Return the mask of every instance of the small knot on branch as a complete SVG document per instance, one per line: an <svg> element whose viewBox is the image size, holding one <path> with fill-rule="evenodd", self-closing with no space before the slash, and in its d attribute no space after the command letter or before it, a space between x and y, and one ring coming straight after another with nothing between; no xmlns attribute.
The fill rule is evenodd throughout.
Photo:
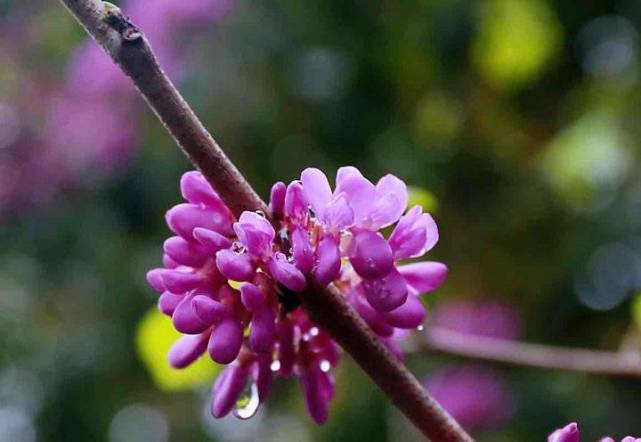
<svg viewBox="0 0 641 442"><path fill-rule="evenodd" d="M135 42L142 39L142 33L122 11L119 7L109 2L103 2L105 15L103 20L111 27L118 32L125 42Z"/></svg>

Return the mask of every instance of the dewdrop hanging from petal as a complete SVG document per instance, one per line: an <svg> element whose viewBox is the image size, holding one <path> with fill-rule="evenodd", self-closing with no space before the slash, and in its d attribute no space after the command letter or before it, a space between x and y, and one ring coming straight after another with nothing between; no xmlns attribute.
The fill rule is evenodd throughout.
<svg viewBox="0 0 641 442"><path fill-rule="evenodd" d="M332 371L339 359L339 347L327 333L314 324L300 306L298 294L311 285L320 286L334 284L393 353L402 358L399 343L409 331L422 325L426 313L418 295L438 288L445 279L447 268L438 262L418 262L402 265L398 261L421 256L437 243L438 231L432 218L417 205L405 213L408 199L406 185L399 179L389 174L373 185L354 166L338 169L335 191L319 169L306 169L299 180L288 184L278 182L273 186L270 197L271 223L263 213L246 211L236 219L199 171L183 174L180 185L185 202L167 211L167 224L175 235L164 243L163 267L149 271L147 277L151 286L161 294L158 303L160 311L171 317L174 327L183 335L170 350L168 358L172 367L183 368L207 353L213 361L227 366L214 382L211 412L217 418L232 413L240 419L251 418L269 395L274 377L296 377L299 381L308 412L317 423L326 422L335 387ZM379 230L394 225L387 239Z"/></svg>

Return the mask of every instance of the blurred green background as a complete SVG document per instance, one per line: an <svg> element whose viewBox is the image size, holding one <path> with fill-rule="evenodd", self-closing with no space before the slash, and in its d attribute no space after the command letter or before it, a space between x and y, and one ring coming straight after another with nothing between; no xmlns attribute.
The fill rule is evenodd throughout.
<svg viewBox="0 0 641 442"><path fill-rule="evenodd" d="M451 268L447 283L427 301L435 307L449 299L490 297L515 306L523 317L525 339L551 344L614 349L635 333L631 304L641 285L641 87L639 51L641 4L637 1L458 0L384 1L288 0L259 2L219 0L225 10L213 18L181 18L152 44L166 50L171 75L217 140L264 197L275 180L294 180L305 166L316 166L331 174L341 165L354 164L373 180L390 171L424 192L441 231L441 240L430 258L445 262ZM336 373L338 387L328 424L317 428L305 414L296 383L280 380L270 401L252 421L212 421L207 412L212 364L181 375L166 369L164 354L172 335L153 312L156 295L145 283L145 271L159 264L163 239L168 235L162 215L179 200L178 177L191 167L147 108L126 86L92 98L101 111L74 126L86 136L54 147L45 127L61 114L79 122L65 106L49 109L50 97L73 96L86 105L87 88L107 74L100 62L83 85L73 75L72 61L87 37L57 1L0 0L0 441L246 441L412 441L419 437L345 355ZM515 401L513 418L499 427L473 432L481 441L540 441L557 426L578 419L587 441L608 434L641 434L641 380L629 380L498 366ZM439 368L461 361L421 349L418 335L411 342L407 364L420 379ZM114 114L134 124L132 137L69 170L65 168L119 129L104 127ZM142 13L151 13L163 0L146 1Z"/></svg>

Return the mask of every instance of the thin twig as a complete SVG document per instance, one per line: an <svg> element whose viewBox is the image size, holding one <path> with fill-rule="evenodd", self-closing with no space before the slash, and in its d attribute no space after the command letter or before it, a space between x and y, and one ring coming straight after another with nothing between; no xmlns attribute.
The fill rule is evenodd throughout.
<svg viewBox="0 0 641 442"><path fill-rule="evenodd" d="M428 327L425 332L427 348L449 354L495 362L539 368L595 374L634 377L641 377L641 354L634 352L615 352L551 346L467 334L439 327Z"/></svg>
<svg viewBox="0 0 641 442"><path fill-rule="evenodd" d="M244 210L261 210L267 213L267 207L217 144L159 66L148 42L142 33L117 7L99 0L60 0L76 18L93 38L99 42L134 83L147 102L192 162L203 174L237 217ZM471 437L425 391L405 366L396 359L346 301L343 295L334 288L320 288L309 290L301 295L303 304L314 321L329 332L334 338L354 359L403 413L428 437L435 441L472 441Z"/></svg>

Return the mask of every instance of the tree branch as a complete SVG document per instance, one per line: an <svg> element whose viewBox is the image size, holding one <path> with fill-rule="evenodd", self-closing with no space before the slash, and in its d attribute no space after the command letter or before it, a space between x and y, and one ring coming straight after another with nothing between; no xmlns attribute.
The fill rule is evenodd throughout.
<svg viewBox="0 0 641 442"><path fill-rule="evenodd" d="M237 217L244 210L261 210L268 214L267 207L217 144L159 66L148 42L142 33L117 7L99 0L60 0L96 41L101 44L119 66L132 80L149 105L192 162L203 174ZM333 287L312 289L301 295L303 304L314 321L330 333L333 337L354 359L401 411L405 414L424 435L435 441L472 441L471 437L426 392L404 365L397 360L352 308L338 290Z"/></svg>
<svg viewBox="0 0 641 442"><path fill-rule="evenodd" d="M428 327L425 332L427 347L444 353L489 361L540 368L596 374L632 377L641 377L641 354L634 352L618 352L556 347L488 337L479 336L453 331L439 327Z"/></svg>

